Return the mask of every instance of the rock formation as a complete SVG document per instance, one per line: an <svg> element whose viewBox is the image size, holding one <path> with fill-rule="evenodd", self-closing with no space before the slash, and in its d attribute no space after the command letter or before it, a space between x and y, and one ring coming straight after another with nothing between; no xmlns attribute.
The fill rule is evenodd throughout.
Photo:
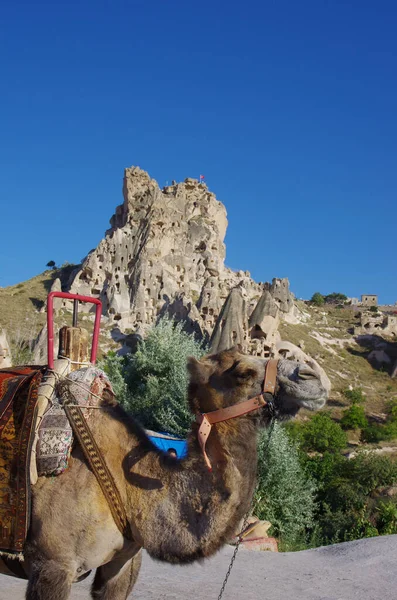
<svg viewBox="0 0 397 600"><path fill-rule="evenodd" d="M374 312L366 310L361 310L358 315L360 321L358 326L355 326L354 331L354 335L369 334L379 334L393 337L397 337L397 315L384 314L382 311Z"/></svg>
<svg viewBox="0 0 397 600"><path fill-rule="evenodd" d="M105 237L83 262L81 269L73 274L69 290L74 293L100 296L104 306L104 314L110 326L116 326L121 332L128 334L138 329L143 332L156 321L159 315L166 313L189 322L191 329L207 340L211 337L220 314L232 289L238 286L245 299L244 319L248 318L264 291L273 299L274 308L269 316L274 319L279 312L287 314L294 311L293 296L289 291L288 280L273 280L272 285L253 282L248 272L234 272L224 266L225 250L224 239L227 225L226 210L204 183L188 178L182 183L175 183L160 190L156 182L137 166L125 170L123 191L124 203L117 208Z"/></svg>
<svg viewBox="0 0 397 600"><path fill-rule="evenodd" d="M277 344L281 339L277 328L281 319L297 323L297 312L287 279L273 279L272 283L256 283L247 271L234 272L224 265L225 253L224 239L227 226L226 209L205 184L190 178L162 189L146 172L137 167L125 169L123 190L124 202L116 210L110 221L111 226L95 250L91 251L79 269L72 273L68 288L73 293L100 297L103 304L103 322L105 327L122 347L122 353L131 348L162 315L167 314L185 322L187 328L209 343L213 352L238 344L249 353L265 357L278 356ZM67 302L62 302L59 310L71 309Z"/></svg>
<svg viewBox="0 0 397 600"><path fill-rule="evenodd" d="M7 338L5 331L0 329L0 368L7 368L11 366L11 356L9 344Z"/></svg>

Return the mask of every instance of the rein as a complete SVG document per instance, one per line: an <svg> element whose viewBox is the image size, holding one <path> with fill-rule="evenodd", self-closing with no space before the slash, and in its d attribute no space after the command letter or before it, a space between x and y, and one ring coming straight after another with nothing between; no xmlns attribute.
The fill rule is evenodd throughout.
<svg viewBox="0 0 397 600"><path fill-rule="evenodd" d="M213 424L226 421L247 414L265 406L273 408L271 403L263 397L266 394L270 394L273 399L275 393L276 385L278 360L272 359L266 363L265 374L263 384L263 391L259 395L232 406L205 413L199 413L196 418L197 421L200 425L198 432L198 440L208 469L212 472L212 466L205 449L206 443L210 435Z"/></svg>

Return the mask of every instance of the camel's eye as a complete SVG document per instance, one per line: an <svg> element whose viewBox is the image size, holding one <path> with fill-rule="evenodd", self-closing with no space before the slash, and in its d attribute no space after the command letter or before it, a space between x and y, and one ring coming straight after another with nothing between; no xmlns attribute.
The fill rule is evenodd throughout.
<svg viewBox="0 0 397 600"><path fill-rule="evenodd" d="M257 376L257 371L250 366L249 366L242 361L238 361L231 367L230 372L235 378L242 380L246 380Z"/></svg>

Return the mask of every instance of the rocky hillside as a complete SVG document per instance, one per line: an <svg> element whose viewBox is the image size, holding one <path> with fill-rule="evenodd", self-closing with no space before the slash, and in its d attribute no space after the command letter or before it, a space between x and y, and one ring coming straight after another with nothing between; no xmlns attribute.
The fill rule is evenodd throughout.
<svg viewBox="0 0 397 600"><path fill-rule="evenodd" d="M320 373L326 388L332 383L331 406L337 417L344 403L343 390L349 386L363 387L372 411L382 415L387 400L397 393L397 382L389 377L397 357L393 341L395 317L388 316L387 328L382 326L386 316L355 312L352 308L316 308L295 300L287 279L275 279L271 282L255 282L247 271L235 272L225 266L226 208L204 184L192 178L160 189L157 183L138 167L125 169L123 190L124 203L117 207L104 238L80 265L47 272L29 281L0 290L0 361L6 364L13 350L14 361L27 356L33 344L33 361L45 363L45 327L37 337L45 321L45 299L49 289L60 289L101 298L103 305L101 347L104 352L113 349L125 352L132 348L161 315L167 314L185 322L188 329L207 342L214 352L238 343L247 351L258 356L284 356L308 362ZM58 301L56 321L59 326L70 320L71 304ZM81 318L91 328L93 315L83 314Z"/></svg>

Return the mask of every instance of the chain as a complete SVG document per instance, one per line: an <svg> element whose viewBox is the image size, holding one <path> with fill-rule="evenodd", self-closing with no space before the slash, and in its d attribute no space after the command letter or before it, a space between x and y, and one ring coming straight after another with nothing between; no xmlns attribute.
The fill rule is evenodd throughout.
<svg viewBox="0 0 397 600"><path fill-rule="evenodd" d="M251 502L248 510L244 517L241 533L240 533L227 571L221 588L218 596L217 600L221 600L237 555L240 545L242 541L242 533L246 528L248 524L248 520L251 510L253 506L257 485L253 493ZM267 451L269 446L275 423L275 419L272 414L271 421L269 427L269 433L265 451Z"/></svg>
<svg viewBox="0 0 397 600"><path fill-rule="evenodd" d="M235 560L239 549L240 544L242 540L242 536L240 532L229 566L226 574L217 600L221 600L229 577ZM242 529L244 531L248 523L248 518L251 510L252 502L251 502L250 506L244 518Z"/></svg>

